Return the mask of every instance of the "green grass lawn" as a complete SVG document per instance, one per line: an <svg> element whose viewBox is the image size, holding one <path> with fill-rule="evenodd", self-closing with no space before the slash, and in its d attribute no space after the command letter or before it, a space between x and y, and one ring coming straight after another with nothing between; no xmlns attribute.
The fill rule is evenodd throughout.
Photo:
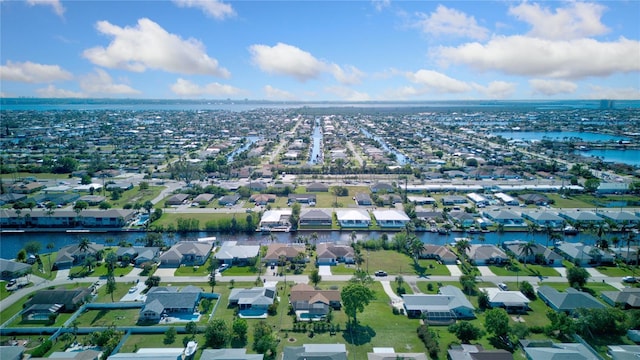
<svg viewBox="0 0 640 360"><path fill-rule="evenodd" d="M111 326L109 325L122 326L135 326L141 309L116 309L112 310L90 310L86 311L76 319L78 327Z"/></svg>
<svg viewBox="0 0 640 360"><path fill-rule="evenodd" d="M370 274L380 269L392 275L451 275L446 267L432 260L419 260L417 267L412 258L405 254L390 250L369 251L363 250L363 255L365 262L361 265L365 270L367 267L367 261Z"/></svg>
<svg viewBox="0 0 640 360"><path fill-rule="evenodd" d="M546 266L533 264L529 264L525 265L521 263L515 263L510 266L494 266L496 265L489 266L490 270L495 274L499 276L545 276L550 277L561 276L554 268Z"/></svg>
<svg viewBox="0 0 640 360"><path fill-rule="evenodd" d="M220 219L232 219L236 215L244 216L247 214L223 213L163 213L160 219L156 220L152 225L166 227L170 224L177 228L177 219L193 219L198 220L200 229L204 229L205 226L208 221Z"/></svg>
<svg viewBox="0 0 640 360"><path fill-rule="evenodd" d="M640 272L638 268L634 266L629 266L622 264L618 266L600 266L596 268L596 270L606 276L613 277L618 277L631 276L636 274L640 274Z"/></svg>
<svg viewBox="0 0 640 360"><path fill-rule="evenodd" d="M257 276L258 274L258 270L251 266L232 266L228 268L222 273L222 276L250 276L254 275ZM262 271L263 275L265 273L265 269L263 268L262 267Z"/></svg>
<svg viewBox="0 0 640 360"><path fill-rule="evenodd" d="M118 282L116 284L116 289L113 294L113 300L116 302L129 292L127 291L133 286L135 282L130 283ZM108 303L112 302L111 294L107 294L106 290L106 286L102 285L99 289L97 298L93 302L100 303Z"/></svg>
<svg viewBox="0 0 640 360"><path fill-rule="evenodd" d="M586 285L584 290L589 293L596 298L600 300L600 295L602 291L616 291L617 289L611 285L606 283L598 282L588 282ZM548 282L550 283L543 283L543 285L547 285L558 290L559 291L563 291L570 287L567 282L562 283L558 283L554 282L554 283Z"/></svg>
<svg viewBox="0 0 640 360"><path fill-rule="evenodd" d="M91 276L98 277L107 276L108 270L105 264L103 262L102 264L96 267L92 273ZM124 276L128 274L133 270L133 266L129 266L123 267L117 266L114 270L114 276L117 277Z"/></svg>
<svg viewBox="0 0 640 360"><path fill-rule="evenodd" d="M210 272L209 269L211 265L212 257L211 255L206 262L201 266L182 266L176 269L173 276L205 276L211 273Z"/></svg>
<svg viewBox="0 0 640 360"><path fill-rule="evenodd" d="M115 208L122 208L126 204L131 204L138 203L143 204L147 201L156 198L161 192L165 188L162 186L149 186L148 190L142 190L138 187L123 192L121 198L117 200L111 200L110 197L107 201L111 203Z"/></svg>
<svg viewBox="0 0 640 360"><path fill-rule="evenodd" d="M594 207L593 203L586 202L582 200L569 196L566 198L562 198L559 194L553 193L544 193L549 199L554 201L553 207L558 208L587 208Z"/></svg>

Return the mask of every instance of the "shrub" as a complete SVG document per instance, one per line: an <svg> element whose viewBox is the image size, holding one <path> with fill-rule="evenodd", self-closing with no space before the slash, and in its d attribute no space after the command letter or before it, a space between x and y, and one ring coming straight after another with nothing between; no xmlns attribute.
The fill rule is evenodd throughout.
<svg viewBox="0 0 640 360"><path fill-rule="evenodd" d="M436 337L433 331L431 331L427 325L420 325L417 329L418 336L423 342L428 351L429 355L433 358L437 358L439 349L439 345Z"/></svg>
<svg viewBox="0 0 640 360"><path fill-rule="evenodd" d="M52 342L50 340L46 340L40 345L31 353L32 357L42 357L50 350L52 346Z"/></svg>

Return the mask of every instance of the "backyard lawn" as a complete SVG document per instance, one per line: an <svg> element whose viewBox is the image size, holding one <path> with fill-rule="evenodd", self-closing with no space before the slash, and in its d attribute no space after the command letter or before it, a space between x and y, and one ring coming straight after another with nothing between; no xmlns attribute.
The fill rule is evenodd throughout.
<svg viewBox="0 0 640 360"><path fill-rule="evenodd" d="M119 326L135 326L141 310L137 308L135 309L90 310L86 311L76 319L77 327L89 327L108 326L112 325Z"/></svg>
<svg viewBox="0 0 640 360"><path fill-rule="evenodd" d="M174 276L205 276L210 274L210 269L211 265L212 257L211 255L204 264L200 266L182 266L178 267L174 273Z"/></svg>
<svg viewBox="0 0 640 360"><path fill-rule="evenodd" d="M489 266L490 270L497 276L539 276L550 277L561 276L553 267L533 264L527 264L526 266L520 262L512 264L511 266Z"/></svg>

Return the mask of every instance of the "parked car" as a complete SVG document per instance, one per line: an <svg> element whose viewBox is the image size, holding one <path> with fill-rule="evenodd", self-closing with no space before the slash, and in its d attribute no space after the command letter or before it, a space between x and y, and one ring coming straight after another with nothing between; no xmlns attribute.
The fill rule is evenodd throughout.
<svg viewBox="0 0 640 360"><path fill-rule="evenodd" d="M220 273L224 271L229 268L229 264L223 264L218 267L218 272L220 272Z"/></svg>
<svg viewBox="0 0 640 360"><path fill-rule="evenodd" d="M637 281L637 279L635 277L631 276L626 276L622 278L622 281L626 283L636 283Z"/></svg>
<svg viewBox="0 0 640 360"><path fill-rule="evenodd" d="M379 270L375 272L375 276L382 277L387 276L387 273L385 271Z"/></svg>
<svg viewBox="0 0 640 360"><path fill-rule="evenodd" d="M508 291L508 286L504 283L500 283L496 286L499 286L497 287L504 291Z"/></svg>

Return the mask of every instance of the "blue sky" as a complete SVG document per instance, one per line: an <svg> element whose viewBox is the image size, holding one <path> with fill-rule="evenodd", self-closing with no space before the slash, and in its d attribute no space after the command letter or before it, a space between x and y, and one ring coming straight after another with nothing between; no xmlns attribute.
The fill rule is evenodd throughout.
<svg viewBox="0 0 640 360"><path fill-rule="evenodd" d="M190 0L158 1L0 0L0 96L5 97L64 97L230 99L325 101L524 99L640 99L640 2L635 0L590 2L574 1L388 1L210 1Z"/></svg>

